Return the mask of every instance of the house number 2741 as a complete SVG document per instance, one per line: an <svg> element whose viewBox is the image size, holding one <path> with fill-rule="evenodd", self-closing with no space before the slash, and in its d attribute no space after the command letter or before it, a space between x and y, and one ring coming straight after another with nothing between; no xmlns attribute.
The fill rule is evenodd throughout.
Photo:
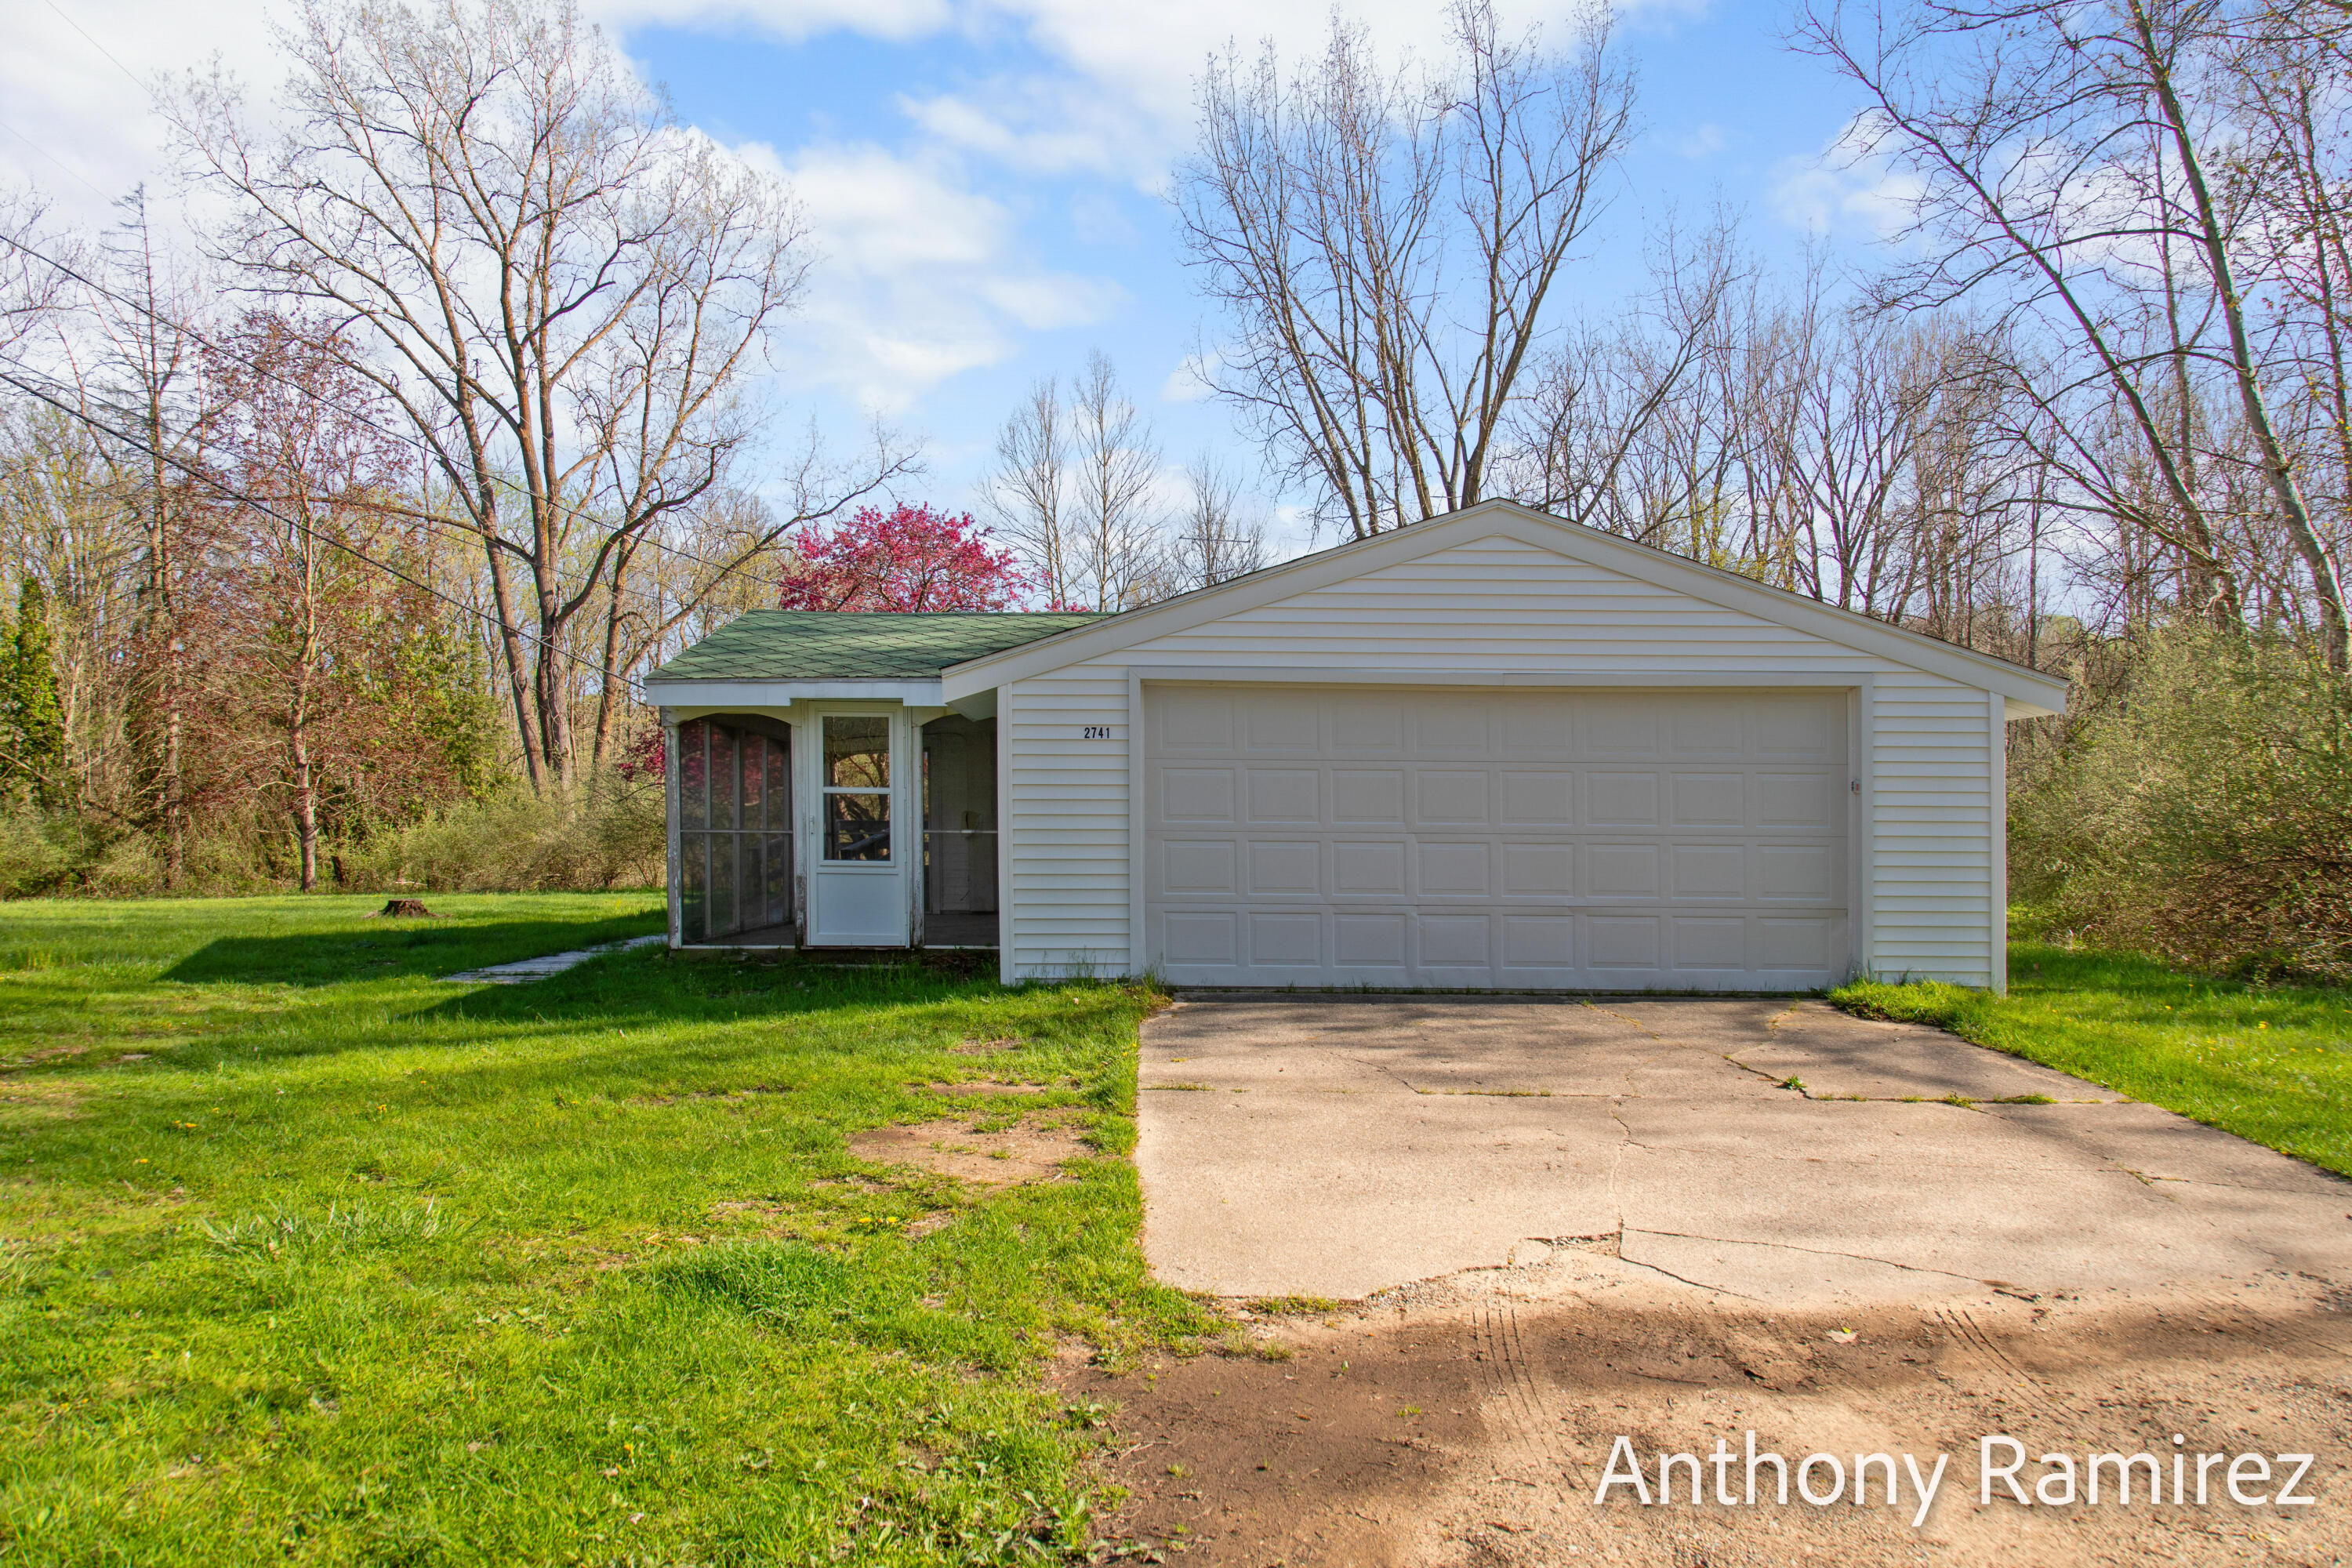
<svg viewBox="0 0 2352 1568"><path fill-rule="evenodd" d="M1108 725L1087 725L1082 727L1082 740L1108 740L1112 738L1112 727Z"/></svg>

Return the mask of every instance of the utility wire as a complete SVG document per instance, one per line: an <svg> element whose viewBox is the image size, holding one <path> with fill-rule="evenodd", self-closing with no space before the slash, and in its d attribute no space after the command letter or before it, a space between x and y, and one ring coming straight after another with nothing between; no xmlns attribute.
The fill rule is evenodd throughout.
<svg viewBox="0 0 2352 1568"><path fill-rule="evenodd" d="M12 237L0 236L12 246L87 287L149 316L152 321L184 333L206 348L227 358L236 358L258 374L273 375L259 364L226 353L193 327L169 320L140 301L131 300ZM55 0L46 0L50 9L131 81L160 113L162 107L151 84L142 80ZM379 425L366 412L327 399L321 399L388 437L407 445L429 460L437 460L439 455L425 442ZM659 539L649 531L638 537L659 550L728 575L740 570L748 563L721 563ZM30 138L8 125L9 132L51 163L103 197L106 194L80 174L68 167ZM471 524L425 514L425 521L461 531L478 539L485 538L484 531ZM560 513L576 521L582 515L582 510L550 500ZM512 479L495 474L492 481L515 494L520 489Z"/></svg>
<svg viewBox="0 0 2352 1568"><path fill-rule="evenodd" d="M320 394L248 357L231 353L197 328L166 315L143 301L129 297L16 237L0 234L0 241L79 285L145 317L150 322L184 335L223 359L231 360L257 374L279 383L326 406L336 408L388 439L408 447L436 466L440 455L428 442L384 425L362 408ZM660 551L728 575L742 570L750 562L722 563L664 541L650 531L636 535L638 541ZM412 514L423 521L460 532L474 540L503 542L470 522L422 511ZM552 500L550 504L563 518L577 521L587 515L585 509ZM513 494L530 498L512 479L493 473L491 481Z"/></svg>
<svg viewBox="0 0 2352 1568"><path fill-rule="evenodd" d="M194 480L321 543L412 586L500 632L517 633L537 645L543 657L552 655L597 674L601 680L608 675L599 665L554 645L530 629L507 627L496 617L343 541L324 533L195 465L110 426L84 408L20 377L14 367L0 367L0 381L137 451L175 468ZM641 693L641 682L625 673L620 678Z"/></svg>

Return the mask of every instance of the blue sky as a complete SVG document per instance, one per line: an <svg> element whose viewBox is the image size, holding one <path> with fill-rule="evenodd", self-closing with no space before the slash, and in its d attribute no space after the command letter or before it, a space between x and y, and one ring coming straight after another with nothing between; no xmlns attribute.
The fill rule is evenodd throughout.
<svg viewBox="0 0 2352 1568"><path fill-rule="evenodd" d="M1108 5L1097 0L583 0L688 122L793 179L824 254L803 310L781 341L771 394L797 417L851 433L870 409L928 443L931 471L912 493L955 508L975 504L996 426L1034 378L1074 372L1096 346L1110 354L1159 434L1171 469L1204 447L1255 468L1229 415L1180 374L1202 326L1163 192L1190 139L1190 87L1209 47L1270 36L1293 54L1313 47L1330 16L1324 0L1200 0ZM1642 232L1675 209L1696 216L1721 200L1745 213L1748 242L1768 259L1787 262L1812 230L1849 256L1865 250L1887 216L1885 186L1824 156L1856 107L1853 89L1782 44L1783 0L1671 0L1620 9L1619 40L1640 64L1642 137L1625 165L1615 211L1577 267L1558 319L1609 311L1641 283ZM215 54L262 89L278 75L262 41L268 0L7 0L14 43L0 62L0 178L35 179L86 222L104 216L97 195L163 173L160 136L130 79L194 65ZM1352 3L1385 47L1433 50L1443 10L1406 0ZM1570 13L1556 0L1504 5L1507 20L1559 25Z"/></svg>

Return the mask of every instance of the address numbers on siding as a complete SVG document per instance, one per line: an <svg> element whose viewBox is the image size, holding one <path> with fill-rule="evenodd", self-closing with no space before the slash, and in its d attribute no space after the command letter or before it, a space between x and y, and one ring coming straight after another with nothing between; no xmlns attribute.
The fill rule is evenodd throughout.
<svg viewBox="0 0 2352 1568"><path fill-rule="evenodd" d="M1108 740L1112 738L1112 725L1087 725L1082 727L1082 740Z"/></svg>

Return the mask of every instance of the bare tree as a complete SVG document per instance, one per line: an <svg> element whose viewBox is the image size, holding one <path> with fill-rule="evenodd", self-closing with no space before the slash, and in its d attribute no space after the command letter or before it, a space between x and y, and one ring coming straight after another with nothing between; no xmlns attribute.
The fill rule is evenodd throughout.
<svg viewBox="0 0 2352 1568"><path fill-rule="evenodd" d="M1055 377L1035 382L1027 398L1009 416L997 438L997 466L988 483L987 504L1005 535L1026 560L1049 606L1076 605L1079 590L1079 551L1073 539L1075 501L1067 421Z"/></svg>
<svg viewBox="0 0 2352 1568"><path fill-rule="evenodd" d="M275 132L249 125L226 82L192 80L171 101L174 125L203 177L232 197L237 212L221 250L254 286L321 315L359 347L351 363L401 411L484 550L502 662L531 781L567 783L574 764L565 653L574 620L611 592L615 562L667 517L723 483L757 427L739 401L743 376L801 289L810 251L790 193L678 126L568 0L304 0L278 42L294 67ZM880 482L870 468L847 479L843 500Z"/></svg>
<svg viewBox="0 0 2352 1568"><path fill-rule="evenodd" d="M1149 425L1125 395L1109 358L1097 349L1074 388L1067 414L1072 448L1074 518L1079 583L1099 610L1125 609L1143 601L1158 571L1162 544L1150 505L1160 457Z"/></svg>
<svg viewBox="0 0 2352 1568"><path fill-rule="evenodd" d="M1289 72L1269 43L1250 63L1231 53L1211 60L1200 89L1200 151L1181 174L1178 200L1189 257L1228 323L1213 384L1248 416L1284 471L1312 487L1327 514L1358 538L1471 504L1486 495L1520 379L1543 341L1551 289L1604 206L1603 182L1627 145L1633 120L1633 79L1612 53L1605 18L1582 24L1566 51L1549 51L1535 33L1505 37L1488 0L1455 0L1451 15L1455 56L1449 77L1420 81L1382 68L1366 31L1336 18L1321 60Z"/></svg>
<svg viewBox="0 0 2352 1568"><path fill-rule="evenodd" d="M156 835L163 851L162 887L176 889L184 873L193 797L184 759L196 697L191 621L205 595L191 587L209 567L205 510L189 479L207 461L199 353L204 289L163 251L142 187L116 204L123 217L102 237L99 274L80 291L79 332L59 334L79 417L106 437L100 443L112 490L139 537L133 623L124 653L131 679L125 729L137 778L138 819Z"/></svg>
<svg viewBox="0 0 2352 1568"><path fill-rule="evenodd" d="M1671 403L1690 401L1689 389L1734 342L1736 295L1753 282L1753 267L1740 253L1733 219L1722 214L1688 246L1670 222L1653 248L1651 288L1618 311L1609 325L1580 324L1541 361L1508 426L1507 461L1496 466L1497 490L1576 521L1639 537L1651 531L1625 513L1625 483L1637 449Z"/></svg>
<svg viewBox="0 0 2352 1568"><path fill-rule="evenodd" d="M1212 586L1265 568L1269 560L1265 519L1247 507L1240 481L1227 472L1204 450L1187 467L1185 504L1176 521L1169 549L1169 564L1176 591Z"/></svg>
<svg viewBox="0 0 2352 1568"><path fill-rule="evenodd" d="M37 191L29 189L0 191L0 353L5 353L37 329L55 310L64 291L65 276L53 260L64 245L62 238L47 232L47 203Z"/></svg>
<svg viewBox="0 0 2352 1568"><path fill-rule="evenodd" d="M2336 565L2314 522L2249 318L2250 298L2241 268L2249 222L2246 200L2215 177L2231 142L2222 71L2247 19L2224 0L1905 0L1849 6L1832 0L1801 17L1800 38L1870 93L1873 107L1855 141L1860 153L1886 156L1924 182L1909 228L1924 258L1892 273L1881 293L1890 306L1935 309L1970 300L1992 313L2001 339L2023 350L2011 368L2042 416L2042 452L2091 506L2162 540L2210 590L2206 613L2234 625L2241 597L2214 500L2221 479L2198 475L2193 379L2210 374L2234 405L2245 448L2204 456L2253 465L2269 490L2269 507L2307 575L2329 663L2347 664L2346 604ZM2152 497L2137 490L2101 439L2110 410L2132 431L2159 486Z"/></svg>

